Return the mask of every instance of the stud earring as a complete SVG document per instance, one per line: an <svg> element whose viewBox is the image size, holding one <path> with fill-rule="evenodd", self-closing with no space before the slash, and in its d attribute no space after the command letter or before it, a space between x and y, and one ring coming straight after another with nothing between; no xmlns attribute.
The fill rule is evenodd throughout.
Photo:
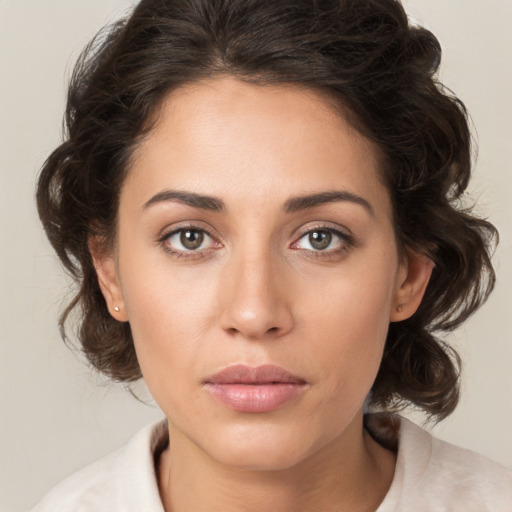
<svg viewBox="0 0 512 512"><path fill-rule="evenodd" d="M114 309L115 312L120 312L120 310L119 306L115 306Z"/></svg>
<svg viewBox="0 0 512 512"><path fill-rule="evenodd" d="M400 313L400 311L401 313L403 309L402 305L399 304L396 309L396 311Z"/></svg>

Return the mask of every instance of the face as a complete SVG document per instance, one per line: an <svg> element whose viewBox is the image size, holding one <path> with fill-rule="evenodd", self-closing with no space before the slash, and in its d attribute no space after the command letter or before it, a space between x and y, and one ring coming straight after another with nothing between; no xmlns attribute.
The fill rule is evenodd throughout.
<svg viewBox="0 0 512 512"><path fill-rule="evenodd" d="M410 264L400 263L392 225L392 210L389 193L379 178L377 150L314 92L285 87L249 85L231 78L221 78L175 90L166 98L154 129L137 149L120 198L118 238L115 253L97 264L101 286L113 315L119 320L130 322L140 366L149 389L168 418L171 437L191 445L213 459L235 467L285 469L356 434L353 426L360 424L361 408L378 371L389 323L407 315L418 305L410 290L417 289L420 296L423 284L414 284Z"/></svg>

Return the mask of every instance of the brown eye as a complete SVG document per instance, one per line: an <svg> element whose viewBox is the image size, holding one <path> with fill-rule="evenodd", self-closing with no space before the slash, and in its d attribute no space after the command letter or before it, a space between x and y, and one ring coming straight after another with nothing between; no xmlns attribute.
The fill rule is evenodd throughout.
<svg viewBox="0 0 512 512"><path fill-rule="evenodd" d="M319 231L313 231L309 233L309 243L313 249L321 251L327 249L330 245L332 241L332 233L327 231L323 231L317 230Z"/></svg>
<svg viewBox="0 0 512 512"><path fill-rule="evenodd" d="M202 244L205 237L203 231L194 230L188 229L190 230L182 230L180 236L180 242L185 249L190 250L195 250L199 248Z"/></svg>
<svg viewBox="0 0 512 512"><path fill-rule="evenodd" d="M299 239L292 244L291 248L309 252L318 255L323 254L324 256L338 254L340 251L347 250L355 244L352 235L330 227L313 229L304 233Z"/></svg>
<svg viewBox="0 0 512 512"><path fill-rule="evenodd" d="M161 237L159 241L167 252L183 256L187 254L195 253L197 255L210 249L216 248L216 244L213 238L204 230L199 228L190 227L178 229Z"/></svg>

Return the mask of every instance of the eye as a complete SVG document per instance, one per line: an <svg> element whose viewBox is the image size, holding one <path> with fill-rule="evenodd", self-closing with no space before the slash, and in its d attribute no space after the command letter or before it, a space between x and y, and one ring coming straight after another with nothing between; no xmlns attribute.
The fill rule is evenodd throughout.
<svg viewBox="0 0 512 512"><path fill-rule="evenodd" d="M353 244L351 236L340 231L330 228L318 228L304 233L292 246L293 249L305 250L309 251L331 253L335 253L348 247Z"/></svg>
<svg viewBox="0 0 512 512"><path fill-rule="evenodd" d="M307 236L307 242L310 246L312 248L316 250L322 251L328 249L332 242L333 236L331 232L325 231L311 231Z"/></svg>
<svg viewBox="0 0 512 512"><path fill-rule="evenodd" d="M163 236L161 240L167 250L173 253L177 253L198 252L202 250L209 249L213 247L215 243L212 237L202 229L192 228L184 228L172 231L172 232Z"/></svg>

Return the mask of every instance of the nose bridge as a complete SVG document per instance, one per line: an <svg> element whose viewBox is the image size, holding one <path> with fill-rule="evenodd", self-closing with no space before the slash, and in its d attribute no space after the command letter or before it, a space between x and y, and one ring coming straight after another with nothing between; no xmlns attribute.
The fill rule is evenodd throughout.
<svg viewBox="0 0 512 512"><path fill-rule="evenodd" d="M233 333L237 332L249 338L260 338L270 334L279 335L289 331L292 323L291 313L284 288L279 284L282 280L282 271L279 262L270 244L250 243L234 249L226 269L226 285L222 320L223 328Z"/></svg>

